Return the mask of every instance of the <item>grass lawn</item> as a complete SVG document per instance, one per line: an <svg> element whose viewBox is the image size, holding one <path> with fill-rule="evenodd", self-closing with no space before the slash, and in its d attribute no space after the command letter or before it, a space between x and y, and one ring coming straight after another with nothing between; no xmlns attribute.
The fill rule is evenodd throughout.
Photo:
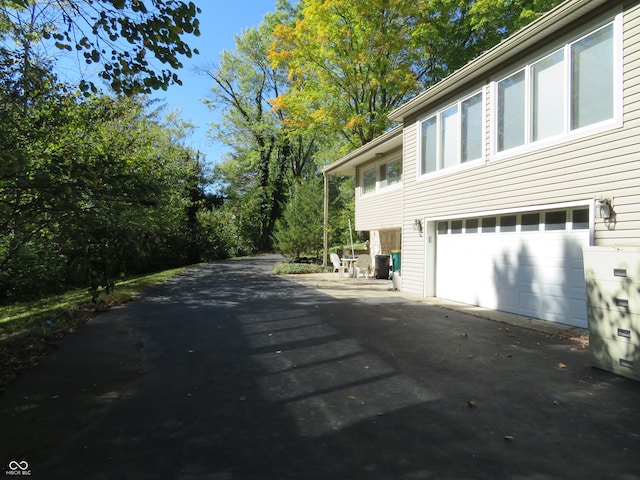
<svg viewBox="0 0 640 480"><path fill-rule="evenodd" d="M94 315L111 307L128 301L147 288L181 273L185 268L177 268L118 282L114 291L107 295L101 295L96 303L91 303L91 297L86 289L73 290L62 294L45 297L37 300L0 307L0 393L22 371L37 364L41 357L55 348L55 342L62 337L75 331Z"/></svg>

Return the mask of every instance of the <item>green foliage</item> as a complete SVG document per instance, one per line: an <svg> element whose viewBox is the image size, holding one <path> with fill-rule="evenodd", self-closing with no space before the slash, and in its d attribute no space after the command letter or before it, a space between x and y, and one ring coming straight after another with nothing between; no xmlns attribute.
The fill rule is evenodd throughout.
<svg viewBox="0 0 640 480"><path fill-rule="evenodd" d="M299 258L302 253L314 253L317 259L323 246L323 186L321 178L308 179L304 184L298 185L283 213L283 217L276 221L276 226L273 234L276 251L294 258Z"/></svg>
<svg viewBox="0 0 640 480"><path fill-rule="evenodd" d="M190 48L183 38L187 35L200 36L198 15L201 11L194 3L175 0L58 0L50 1L40 0L31 2L14 0L0 4L0 33L5 33L13 38L16 43L32 51L39 43L45 47L54 46L63 52L75 52L84 62L85 66L100 65L98 76L108 84L114 92L127 94L148 93L157 89L166 90L170 84L182 84L175 71L183 67L180 58L184 56L190 58L199 51ZM97 93L97 87L90 81L83 80L80 85L85 92Z"/></svg>
<svg viewBox="0 0 640 480"><path fill-rule="evenodd" d="M319 136L317 132L293 128L281 112L273 109L273 98L289 87L290 82L284 70L272 68L267 60L267 49L272 40L272 25L267 21L258 28L248 30L236 38L236 52L222 52L220 65L203 72L213 80L212 97L205 102L212 108L223 108L222 122L212 125L211 135L230 146L231 151L225 160L216 166L215 175L220 194L225 197L229 215L234 218L237 243L246 254L272 250L272 233L277 219L281 217L292 184L305 176L315 174L317 167L312 160L317 150Z"/></svg>
<svg viewBox="0 0 640 480"><path fill-rule="evenodd" d="M180 144L189 127L170 117L168 123L162 123L156 115L146 113L148 106L143 98L82 97L60 85L46 67L33 64L27 70L9 60L0 64L0 199L0 304L82 285L89 289L94 301L101 292L109 292L125 273L141 272L226 256L225 247L203 241L199 214L221 206L214 197L204 194L202 165L197 155Z"/></svg>
<svg viewBox="0 0 640 480"><path fill-rule="evenodd" d="M289 114L298 125L341 132L352 149L370 141L386 131L390 125L387 117L390 112L409 98L437 82L545 11L558 4L561 0L480 0L474 1L444 0L305 0L299 3L294 20L282 21L275 29L269 57L274 66L287 69L296 87L280 93L276 106Z"/></svg>

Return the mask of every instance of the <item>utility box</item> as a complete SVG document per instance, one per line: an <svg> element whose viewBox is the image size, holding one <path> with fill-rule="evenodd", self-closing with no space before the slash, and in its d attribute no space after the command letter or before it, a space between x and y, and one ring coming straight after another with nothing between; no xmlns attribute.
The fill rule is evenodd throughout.
<svg viewBox="0 0 640 480"><path fill-rule="evenodd" d="M640 246L595 246L583 248L584 267L588 310L589 340L592 364L596 367L640 381Z"/></svg>

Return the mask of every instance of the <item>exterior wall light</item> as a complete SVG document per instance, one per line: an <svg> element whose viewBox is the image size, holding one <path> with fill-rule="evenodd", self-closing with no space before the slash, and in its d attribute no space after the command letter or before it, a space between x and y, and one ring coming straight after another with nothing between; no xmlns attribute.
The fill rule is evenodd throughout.
<svg viewBox="0 0 640 480"><path fill-rule="evenodd" d="M612 218L612 210L611 201L608 199L596 199L595 202L595 214L597 218L608 219Z"/></svg>
<svg viewBox="0 0 640 480"><path fill-rule="evenodd" d="M423 228L422 221L419 219L415 219L413 225L413 231L417 232L421 234L422 234L423 230Z"/></svg>

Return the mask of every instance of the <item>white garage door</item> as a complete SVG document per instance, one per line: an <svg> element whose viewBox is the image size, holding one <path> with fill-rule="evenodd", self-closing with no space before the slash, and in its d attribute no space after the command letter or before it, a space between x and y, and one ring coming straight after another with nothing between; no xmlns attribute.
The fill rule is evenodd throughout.
<svg viewBox="0 0 640 480"><path fill-rule="evenodd" d="M589 245L588 208L575 208L478 218L456 219L437 223L436 266L436 296L460 302L581 327L587 328L586 296L583 270L582 247Z"/></svg>

